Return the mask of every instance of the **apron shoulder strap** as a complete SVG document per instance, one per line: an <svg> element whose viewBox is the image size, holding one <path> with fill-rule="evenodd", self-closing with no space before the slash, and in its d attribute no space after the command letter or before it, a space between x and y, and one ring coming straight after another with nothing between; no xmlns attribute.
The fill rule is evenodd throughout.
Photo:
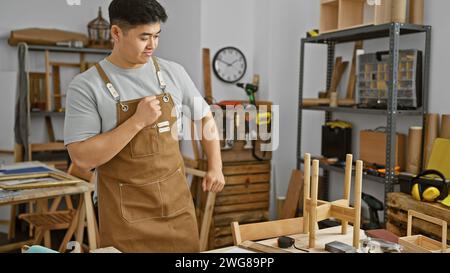
<svg viewBox="0 0 450 273"><path fill-rule="evenodd" d="M156 71L157 78L159 82L160 87L163 93L165 93L166 85L165 80L164 82L163 76L161 71L160 66L156 57L154 56L152 56L152 60Z"/></svg>
<svg viewBox="0 0 450 273"><path fill-rule="evenodd" d="M116 89L114 87L110 80L103 69L99 63L96 63L95 66L100 76L104 82L109 92L116 102L120 102L120 96Z"/></svg>

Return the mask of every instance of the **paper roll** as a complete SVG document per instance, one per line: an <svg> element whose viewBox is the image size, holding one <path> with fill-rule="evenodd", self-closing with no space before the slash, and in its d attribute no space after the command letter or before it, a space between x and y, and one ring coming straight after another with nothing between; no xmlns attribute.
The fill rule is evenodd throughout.
<svg viewBox="0 0 450 273"><path fill-rule="evenodd" d="M394 22L405 23L406 21L407 1L408 0L393 0L392 3L392 21Z"/></svg>
<svg viewBox="0 0 450 273"><path fill-rule="evenodd" d="M427 167L431 152L434 141L439 135L439 114L428 114L426 118L425 140L424 141L424 149L423 166L425 170Z"/></svg>
<svg viewBox="0 0 450 273"><path fill-rule="evenodd" d="M407 165L406 172L413 174L418 174L421 169L421 159L422 154L421 150L422 146L422 134L423 130L422 127L411 127L409 130L408 140L407 161Z"/></svg>
<svg viewBox="0 0 450 273"><path fill-rule="evenodd" d="M440 134L440 138L443 138L450 139L450 115L442 115L441 128Z"/></svg>
<svg viewBox="0 0 450 273"><path fill-rule="evenodd" d="M415 24L423 25L424 21L424 0L410 0L410 23Z"/></svg>

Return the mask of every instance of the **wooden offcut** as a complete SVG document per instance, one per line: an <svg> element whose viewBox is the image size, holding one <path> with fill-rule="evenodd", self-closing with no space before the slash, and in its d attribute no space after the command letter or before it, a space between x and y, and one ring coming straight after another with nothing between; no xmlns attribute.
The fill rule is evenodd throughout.
<svg viewBox="0 0 450 273"><path fill-rule="evenodd" d="M303 175L301 171L297 170L293 170L291 176L286 197L283 208L281 216L278 218L282 219L295 218L298 206L300 194L302 192L303 184Z"/></svg>
<svg viewBox="0 0 450 273"><path fill-rule="evenodd" d="M211 73L211 64L210 49L208 48L203 48L203 71L205 99L208 104L212 104L213 102L212 86Z"/></svg>
<svg viewBox="0 0 450 273"><path fill-rule="evenodd" d="M355 99L356 79L356 65L357 55L357 51L363 48L363 42L361 41L357 41L354 48L352 62L351 66L349 79L347 87L347 91L346 98L349 99Z"/></svg>

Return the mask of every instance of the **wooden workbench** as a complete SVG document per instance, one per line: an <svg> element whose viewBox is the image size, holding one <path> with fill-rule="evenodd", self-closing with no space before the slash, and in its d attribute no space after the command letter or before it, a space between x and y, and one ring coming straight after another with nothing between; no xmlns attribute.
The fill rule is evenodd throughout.
<svg viewBox="0 0 450 273"><path fill-rule="evenodd" d="M333 228L322 229L316 232L316 247L312 249L309 249L310 253L328 253L325 249L325 244L335 241L339 241L347 244L352 246L353 240L353 230L352 226L348 226L348 232L345 236L341 234L341 226L331 227ZM296 247L301 248L308 249L308 234L298 234L288 236L296 239ZM237 249L237 247L226 247L205 252L206 253L234 253L238 252L247 253L252 251ZM258 242L258 243L272 247L277 248L277 237L272 239L264 240ZM305 254L306 252L298 250L293 247L286 249L282 249L289 252L294 253L301 253ZM360 232L360 239L365 239L367 238L364 231L362 229Z"/></svg>
<svg viewBox="0 0 450 273"><path fill-rule="evenodd" d="M89 244L89 248L92 250L97 248L97 240L93 206L91 198L91 192L94 191L94 185L86 182L80 182L74 185L61 186L48 188L43 188L15 191L6 191L0 190L0 206L12 205L31 202L29 201L36 201L47 204L48 199L69 195L79 195L83 198L80 198L81 202L78 207L79 213L79 218L73 221L78 221L78 225L76 233L77 241L82 245L85 223L87 224L87 228ZM29 241L0 246L0 252L6 252L21 248L24 245L32 243L33 240Z"/></svg>

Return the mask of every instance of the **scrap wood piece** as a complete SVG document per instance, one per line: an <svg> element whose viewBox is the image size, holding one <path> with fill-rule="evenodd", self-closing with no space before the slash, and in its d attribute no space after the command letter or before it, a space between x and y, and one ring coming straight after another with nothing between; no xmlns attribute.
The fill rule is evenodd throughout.
<svg viewBox="0 0 450 273"><path fill-rule="evenodd" d="M363 48L363 42L361 41L357 41L354 48L353 57L351 67L348 84L347 87L347 91L346 98L349 99L354 99L354 96L356 84L356 65L357 51Z"/></svg>
<svg viewBox="0 0 450 273"><path fill-rule="evenodd" d="M299 170L296 169L292 171L285 202L283 208L280 219L287 219L295 217L299 202L300 193L303 189L303 173Z"/></svg>
<svg viewBox="0 0 450 273"><path fill-rule="evenodd" d="M342 61L342 57L337 57L335 63L333 70L331 82L329 90L327 90L327 98L330 98L332 92L337 92L337 88L342 78L344 72L348 65L348 61L344 62Z"/></svg>
<svg viewBox="0 0 450 273"><path fill-rule="evenodd" d="M203 73L204 81L205 99L208 104L212 104L213 102L212 88L211 75L211 68L210 49L208 48L203 48Z"/></svg>

